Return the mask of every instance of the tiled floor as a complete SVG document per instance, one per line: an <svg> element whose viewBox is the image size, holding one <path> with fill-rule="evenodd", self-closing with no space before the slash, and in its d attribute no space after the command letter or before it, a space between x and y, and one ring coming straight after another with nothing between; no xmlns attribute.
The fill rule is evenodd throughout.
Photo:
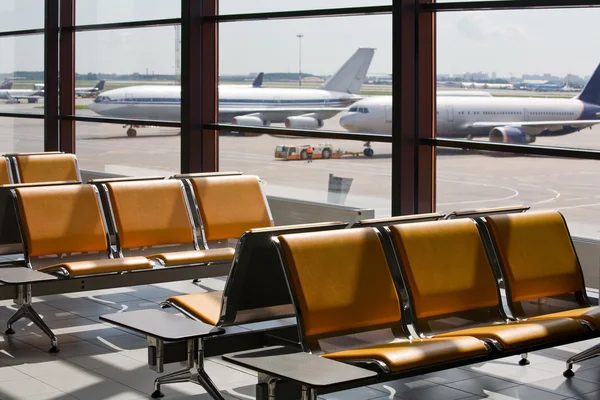
<svg viewBox="0 0 600 400"><path fill-rule="evenodd" d="M146 339L99 321L98 315L116 312L158 307L158 303L173 294L199 292L209 289L222 289L224 279L207 279L202 281L202 288L187 282L145 286L36 298L35 307L58 336L61 353L54 355L48 353L49 339L28 321L20 321L15 326L16 334L10 337L0 335L0 400L16 399L39 400L107 400L149 399L153 389L152 383L157 374L147 368ZM599 341L595 340L547 350L530 355L531 365L524 367L517 365L518 357L509 358L323 396L322 399L424 399L428 400L475 399L485 398L502 400L519 399L600 399L600 357L576 366L576 377L568 380L562 377L564 362L569 356ZM219 358L212 358L206 364L207 371L227 399L253 399L256 373L228 364ZM191 383L164 386L165 400L196 399L210 399L200 387ZM7 320L17 308L10 301L1 301L0 306L0 326L3 330ZM168 365L167 372L180 368L180 365Z"/></svg>

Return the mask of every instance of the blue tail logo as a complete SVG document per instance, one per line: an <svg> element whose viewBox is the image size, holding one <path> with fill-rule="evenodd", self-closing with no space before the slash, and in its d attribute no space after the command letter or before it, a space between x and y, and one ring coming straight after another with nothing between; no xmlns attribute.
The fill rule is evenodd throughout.
<svg viewBox="0 0 600 400"><path fill-rule="evenodd" d="M600 65L599 65L586 85L581 93L579 94L578 99L585 103L597 105L600 105Z"/></svg>

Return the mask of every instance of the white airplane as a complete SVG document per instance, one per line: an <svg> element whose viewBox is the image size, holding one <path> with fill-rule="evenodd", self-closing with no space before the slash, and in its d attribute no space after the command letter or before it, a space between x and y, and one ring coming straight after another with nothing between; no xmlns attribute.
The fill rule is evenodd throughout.
<svg viewBox="0 0 600 400"><path fill-rule="evenodd" d="M96 94L104 90L106 80L101 80L93 87L75 87L75 92L76 97L78 95L82 97L85 97ZM44 94L44 90L45 84L34 84L34 89L38 91L42 95Z"/></svg>
<svg viewBox="0 0 600 400"><path fill-rule="evenodd" d="M37 103L40 98L43 98L43 91L32 89L0 89L0 100L7 100L7 103L13 104L14 103L20 103L20 100L26 99L29 103Z"/></svg>
<svg viewBox="0 0 600 400"><path fill-rule="evenodd" d="M436 103L436 137L469 138L476 136L488 136L490 141L494 142L523 144L535 142L537 136L553 136L569 134L600 123L600 64L584 89L577 97L569 99L510 97L438 96ZM340 119L340 124L350 132L392 134L392 96L375 96L356 102ZM372 156L373 152L368 142L364 151L365 156Z"/></svg>
<svg viewBox="0 0 600 400"><path fill-rule="evenodd" d="M268 126L272 123L283 123L290 128L318 128L323 126L323 121L345 110L349 105L362 98L358 94L366 75L374 54L374 48L359 48L345 64L318 89L280 88L264 88L224 85L219 85L219 122L223 122L248 126ZM151 120L180 121L180 105L181 91L180 86L164 86L149 85L125 87L104 92L88 105L89 109L98 114L109 117ZM127 130L127 136L136 136L136 130L131 127Z"/></svg>
<svg viewBox="0 0 600 400"><path fill-rule="evenodd" d="M75 95L78 95L84 97L84 96L88 96L96 94L103 90L105 85L106 80L100 80L95 86L91 87L75 87Z"/></svg>

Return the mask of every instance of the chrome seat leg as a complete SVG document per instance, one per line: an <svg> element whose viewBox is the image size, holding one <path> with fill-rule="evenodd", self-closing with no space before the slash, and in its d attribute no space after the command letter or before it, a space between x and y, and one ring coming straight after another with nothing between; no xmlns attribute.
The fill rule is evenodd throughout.
<svg viewBox="0 0 600 400"><path fill-rule="evenodd" d="M569 358L566 363L568 368L563 372L563 376L568 378L574 376L573 367L574 363L582 362L600 355L600 344L598 344L577 354Z"/></svg>
<svg viewBox="0 0 600 400"><path fill-rule="evenodd" d="M51 341L51 347L49 351L51 353L58 353L59 349L57 345L57 338L52 331L35 310L31 304L31 285L26 285L26 287L20 286L18 289L17 297L14 302L22 307L8 320L6 333L7 335L14 334L13 324L24 318L28 319L41 329L43 333L49 337Z"/></svg>
<svg viewBox="0 0 600 400"><path fill-rule="evenodd" d="M154 391L151 396L153 398L162 398L164 395L161 390L161 386L166 384L190 382L199 385L204 388L209 395L215 400L225 400L217 388L204 369L204 358L203 343L202 339L198 339L198 345L197 360L190 365L192 356L188 358L188 368L164 375L154 380ZM188 350L190 345L188 344Z"/></svg>

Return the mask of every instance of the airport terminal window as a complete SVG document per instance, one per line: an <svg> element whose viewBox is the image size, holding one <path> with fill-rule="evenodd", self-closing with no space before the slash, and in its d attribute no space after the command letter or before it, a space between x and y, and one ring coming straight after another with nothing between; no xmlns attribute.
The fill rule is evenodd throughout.
<svg viewBox="0 0 600 400"><path fill-rule="evenodd" d="M2 0L0 3L0 32L5 32L18 30L37 29L44 28L44 0Z"/></svg>
<svg viewBox="0 0 600 400"><path fill-rule="evenodd" d="M12 36L0 38L0 72L0 112L31 114L44 114L43 103L44 63L44 35L28 35L26 36Z"/></svg>
<svg viewBox="0 0 600 400"><path fill-rule="evenodd" d="M150 20L177 18L181 18L181 0L76 0L76 25L96 24Z"/></svg>
<svg viewBox="0 0 600 400"><path fill-rule="evenodd" d="M356 7L371 6L390 5L393 0L329 0L326 2L315 0L304 0L301 2L297 2L274 0L256 0L251 2L243 0L219 0L219 14L231 14L252 13L286 11L305 10Z"/></svg>
<svg viewBox="0 0 600 400"><path fill-rule="evenodd" d="M97 117L180 122L180 87L178 83L180 75L180 49L177 41L180 37L179 25L158 27L80 32L76 33L76 70L78 79L76 81L76 114ZM120 103L132 104L127 110L114 105ZM148 107L148 103L163 103L164 107ZM91 100L99 93L103 93L95 101ZM101 90L93 90L99 85L103 85ZM126 129L122 129L122 134L126 135Z"/></svg>
<svg viewBox="0 0 600 400"><path fill-rule="evenodd" d="M34 119L16 118L0 117L0 149L2 149L2 154L20 152L38 152L44 150L44 137L43 139L44 124L42 119ZM2 105L0 103L0 111Z"/></svg>
<svg viewBox="0 0 600 400"><path fill-rule="evenodd" d="M464 139L486 142L493 141L512 144L600 150L600 124L578 122L599 119L600 70L594 79L598 60L589 46L583 43L570 46L565 60L556 60L548 54L546 44L551 43L558 48L581 37L598 36L600 29L594 22L600 16L600 9L587 9L437 13L437 90L463 90L457 97L438 97L438 107L447 107L454 112L438 114L436 137ZM599 237L597 212L597 161L522 155L474 150L465 151L446 148L437 148L437 210L444 212L455 210L522 204L537 209L558 209L564 213L574 235ZM494 97L467 97L472 83L489 85L485 90ZM472 100L482 112L464 116L463 109ZM509 48L514 57L504 58L499 55Z"/></svg>
<svg viewBox="0 0 600 400"><path fill-rule="evenodd" d="M341 18L313 18L279 21L234 22L220 25L219 59L220 93L219 119L221 123L234 123L240 126L247 126L352 132L351 121L343 120L346 109L363 116L371 110L361 105L353 105L360 97L391 93L391 15ZM257 174L264 180L266 193L271 196L369 209L377 216L390 215L391 181L391 145L387 143L366 143L362 141L338 139L324 139L279 135L233 133L221 133L219 141L219 170L237 170ZM282 51L261 53L261 57L255 57L257 43L275 43ZM356 26L361 26L361 49L355 41L338 41L338 37L357 35ZM259 72L264 72L262 89L252 88L252 83ZM302 80L299 84L300 39L296 34L302 34L301 63ZM314 148L312 164L305 159L308 146ZM336 186L342 182L345 186L343 195L336 192ZM369 68L360 81L356 79L365 65ZM275 100L283 107L281 112L272 104ZM351 58L358 61L341 68Z"/></svg>

